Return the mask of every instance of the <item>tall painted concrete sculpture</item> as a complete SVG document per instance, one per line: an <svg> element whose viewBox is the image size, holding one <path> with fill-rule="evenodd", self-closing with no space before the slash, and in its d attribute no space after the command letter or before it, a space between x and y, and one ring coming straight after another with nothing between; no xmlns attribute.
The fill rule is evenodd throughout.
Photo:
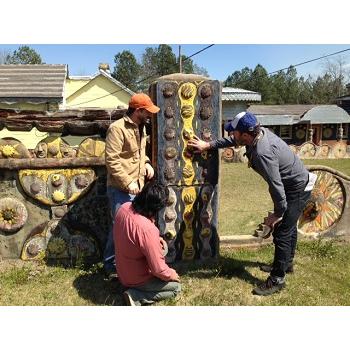
<svg viewBox="0 0 350 350"><path fill-rule="evenodd" d="M150 94L154 101L160 109L153 127L152 151L154 163L159 178L168 185L170 191L168 205L160 214L158 220L159 227L169 245L167 261L201 259L206 259L218 256L218 235L217 228L219 159L217 151L196 154L186 146L188 142L195 134L207 141L220 137L221 99L221 87L219 81L211 80L202 76L186 74L174 74L160 78L150 86Z"/></svg>

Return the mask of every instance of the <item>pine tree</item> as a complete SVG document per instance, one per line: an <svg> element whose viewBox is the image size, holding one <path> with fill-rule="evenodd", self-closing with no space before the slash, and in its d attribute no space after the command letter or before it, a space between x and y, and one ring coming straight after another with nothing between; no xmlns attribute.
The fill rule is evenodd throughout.
<svg viewBox="0 0 350 350"><path fill-rule="evenodd" d="M7 55L5 62L5 64L43 64L41 57L36 51L28 46L23 45L25 46L21 46L11 54Z"/></svg>
<svg viewBox="0 0 350 350"><path fill-rule="evenodd" d="M114 60L115 64L114 70L112 76L117 80L133 91L138 91L138 84L137 84L140 74L141 68L136 59L134 55L128 50L125 50L115 55Z"/></svg>

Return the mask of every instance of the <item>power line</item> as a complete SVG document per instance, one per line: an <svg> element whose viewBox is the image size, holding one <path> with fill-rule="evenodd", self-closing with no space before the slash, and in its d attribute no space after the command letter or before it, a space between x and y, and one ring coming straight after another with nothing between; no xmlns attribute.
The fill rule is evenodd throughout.
<svg viewBox="0 0 350 350"><path fill-rule="evenodd" d="M127 87L123 87L125 88L121 88L115 91L102 96L98 97L97 98L82 102L77 104L71 105L68 107L72 107L87 103L95 101L106 97L127 89ZM186 61L192 57L208 49L213 46L215 45L213 44L211 44L198 51L182 60L182 63ZM140 83L150 79L154 77L158 77L158 74L156 73L154 74L153 74L136 82L136 84L140 84ZM176 67L180 64L178 63L174 65L172 66L175 67Z"/></svg>
<svg viewBox="0 0 350 350"><path fill-rule="evenodd" d="M330 54L313 59L299 63L294 65L290 65L289 67L281 69L280 70L269 73L268 74L270 75L276 73L280 71L285 70L292 66L293 67L299 66L302 65L315 61L322 59L345 52L350 50L350 48L343 50Z"/></svg>
<svg viewBox="0 0 350 350"><path fill-rule="evenodd" d="M322 59L332 56L348 51L350 51L350 48L343 50L332 53L327 55L321 56L317 58L306 61L296 64L287 66L289 67L284 68L268 73L267 74L267 75L271 75L287 70L292 67L296 67L299 66L312 62ZM255 77L251 77L248 79L239 81L234 84L239 84L251 81Z"/></svg>

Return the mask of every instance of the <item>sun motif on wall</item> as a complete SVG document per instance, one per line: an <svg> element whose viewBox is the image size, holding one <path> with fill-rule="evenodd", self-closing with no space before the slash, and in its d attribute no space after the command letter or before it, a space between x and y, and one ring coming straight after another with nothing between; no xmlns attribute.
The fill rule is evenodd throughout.
<svg viewBox="0 0 350 350"><path fill-rule="evenodd" d="M317 233L321 233L331 228L341 217L345 203L345 197L343 188L339 180L335 176L328 172L322 171L315 171L318 177L316 183L312 192L311 197L304 210L302 215L299 220L298 225L298 229L301 233L308 234L316 232Z"/></svg>
<svg viewBox="0 0 350 350"><path fill-rule="evenodd" d="M7 232L13 232L17 231L24 226L28 218L28 213L26 208L23 203L16 199L8 197L0 199L0 230Z"/></svg>
<svg viewBox="0 0 350 350"><path fill-rule="evenodd" d="M304 129L299 129L295 132L297 133L295 134L298 139L305 139L305 135L306 133Z"/></svg>

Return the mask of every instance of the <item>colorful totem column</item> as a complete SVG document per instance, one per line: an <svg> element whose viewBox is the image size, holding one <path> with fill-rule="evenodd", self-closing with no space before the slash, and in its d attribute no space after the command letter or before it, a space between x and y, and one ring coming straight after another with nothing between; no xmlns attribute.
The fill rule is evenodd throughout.
<svg viewBox="0 0 350 350"><path fill-rule="evenodd" d="M204 140L209 141L220 137L221 99L221 87L219 81L214 81L202 76L186 74L174 74L160 78L150 86L150 95L160 110L153 124L152 150L153 160L159 179L168 185L169 191L168 206L159 214L158 223L161 232L168 242L169 250L166 261L216 258L218 253L217 215L218 211L218 189L219 159L217 151L207 151L197 154L187 147L188 141L195 135Z"/></svg>

